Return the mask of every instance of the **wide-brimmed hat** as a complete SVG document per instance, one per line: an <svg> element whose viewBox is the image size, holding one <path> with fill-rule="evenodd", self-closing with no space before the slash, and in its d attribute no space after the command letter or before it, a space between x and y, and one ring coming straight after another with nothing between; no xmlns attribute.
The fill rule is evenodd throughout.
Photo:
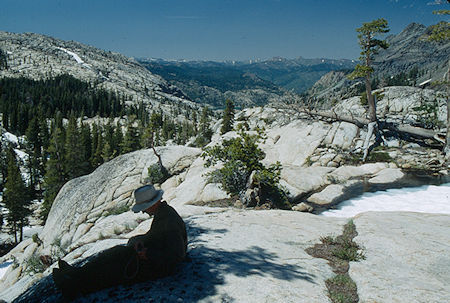
<svg viewBox="0 0 450 303"><path fill-rule="evenodd" d="M134 191L135 200L135 204L132 208L132 211L136 213L144 210L152 206L162 198L164 191L155 189L155 187L151 184L140 187Z"/></svg>

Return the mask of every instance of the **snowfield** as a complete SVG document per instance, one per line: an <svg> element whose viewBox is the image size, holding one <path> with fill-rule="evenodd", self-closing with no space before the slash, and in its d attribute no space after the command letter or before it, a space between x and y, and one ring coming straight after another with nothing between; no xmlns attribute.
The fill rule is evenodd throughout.
<svg viewBox="0 0 450 303"><path fill-rule="evenodd" d="M65 52L70 55L75 59L77 63L88 68L89 68L93 67L91 65L84 62L79 56L79 55L66 49L61 47L57 47L57 49L59 49Z"/></svg>
<svg viewBox="0 0 450 303"><path fill-rule="evenodd" d="M429 213L433 213L450 214L450 182L439 186L431 185L427 185L423 186L397 189L389 189L385 191L366 193L359 197L342 202L338 205L338 209L325 211L321 215L325 216L340 217L352 217L360 213L370 211L405 211Z"/></svg>

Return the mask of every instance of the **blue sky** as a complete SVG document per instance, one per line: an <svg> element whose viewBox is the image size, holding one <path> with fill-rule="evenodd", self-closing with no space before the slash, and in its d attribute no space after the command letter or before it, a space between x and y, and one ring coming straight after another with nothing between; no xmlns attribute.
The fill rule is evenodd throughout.
<svg viewBox="0 0 450 303"><path fill-rule="evenodd" d="M173 59L229 60L266 59L276 56L293 58L301 56L307 58L357 58L359 53L355 29L365 22L382 17L387 19L393 35L398 33L413 21L427 25L437 23L443 17L433 15L432 11L438 9L450 9L450 4L435 5L439 0L341 0L337 1L313 0L76 0L0 0L0 30L19 33L24 32L35 32L66 40L74 40L107 50L119 52L128 56Z"/></svg>

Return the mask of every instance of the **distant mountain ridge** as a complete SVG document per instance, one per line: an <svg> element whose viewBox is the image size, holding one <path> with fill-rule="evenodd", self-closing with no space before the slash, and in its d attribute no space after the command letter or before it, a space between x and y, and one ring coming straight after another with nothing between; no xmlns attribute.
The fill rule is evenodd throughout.
<svg viewBox="0 0 450 303"><path fill-rule="evenodd" d="M431 28L417 23L410 23L403 31L396 35L391 35L386 38L386 42L390 45L387 49L379 52L374 61L375 71L376 75L394 75L402 72L406 72L416 67L424 72L419 80L425 80L430 79L437 80L441 80L447 70L450 57L450 42L442 42L442 43L427 41L426 38L431 32Z"/></svg>
<svg viewBox="0 0 450 303"><path fill-rule="evenodd" d="M391 85L409 85L416 86L423 82L431 79L431 82L437 83L442 80L448 70L450 55L450 42L433 42L426 39L431 32L431 28L417 23L411 23L402 31L399 34L387 36L385 40L390 45L386 50L382 50L375 56L373 65L374 69L373 77L379 80L379 88ZM317 99L328 100L337 100L347 98L359 93L357 85L358 81L349 81L345 75L349 73L332 71L325 75L308 90L308 97ZM401 76L404 83L396 84L395 78ZM410 77L410 73L414 74L414 77Z"/></svg>
<svg viewBox="0 0 450 303"><path fill-rule="evenodd" d="M353 68L355 64L352 60L318 59L307 59L303 58L289 59L277 57L268 60L234 61L219 62L209 61L187 61L183 60L173 61L167 61L160 59L136 59L153 73L159 75L178 87L192 100L217 107L223 106L225 98L230 98L240 107L256 105L263 105L275 99L291 102L298 99L300 94L310 87L323 75L330 71Z"/></svg>

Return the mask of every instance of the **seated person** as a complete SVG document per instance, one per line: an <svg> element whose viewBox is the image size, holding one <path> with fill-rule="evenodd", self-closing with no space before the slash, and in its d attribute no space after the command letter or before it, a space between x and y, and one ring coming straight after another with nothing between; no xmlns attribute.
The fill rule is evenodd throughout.
<svg viewBox="0 0 450 303"><path fill-rule="evenodd" d="M147 280L152 280L171 275L175 272L176 265L184 260L187 248L187 237L185 224L177 212L162 199L163 191L155 189L153 185L145 185L135 190L134 194L136 202L132 209L136 213L142 211L154 216L150 230L145 234L136 236L129 239L127 246L118 245L104 251L95 256L84 265L80 267L70 266L66 261L58 260L59 268L53 268L53 279L58 289L62 291L63 296L68 299L73 299L79 294L84 294L121 284L130 284Z"/></svg>

